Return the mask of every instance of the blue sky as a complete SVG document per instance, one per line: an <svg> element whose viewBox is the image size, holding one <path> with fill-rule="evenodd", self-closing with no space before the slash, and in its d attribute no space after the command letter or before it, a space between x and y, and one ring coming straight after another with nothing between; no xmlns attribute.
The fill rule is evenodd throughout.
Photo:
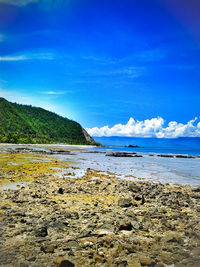
<svg viewBox="0 0 200 267"><path fill-rule="evenodd" d="M160 117L164 119L166 125L171 121L186 124L193 119L200 116L200 4L199 0L150 0L98 0L57 0L53 1L41 0L0 0L0 95L12 101L40 106L77 121L87 128L100 127L107 125L111 127L116 124L126 124L131 117L139 121Z"/></svg>

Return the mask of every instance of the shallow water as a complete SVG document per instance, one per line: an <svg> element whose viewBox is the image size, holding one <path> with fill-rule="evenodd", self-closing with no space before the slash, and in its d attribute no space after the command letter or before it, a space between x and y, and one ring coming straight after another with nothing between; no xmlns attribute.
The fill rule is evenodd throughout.
<svg viewBox="0 0 200 267"><path fill-rule="evenodd" d="M156 156L152 157L147 154L143 154L142 153L143 157L110 157L105 155L105 153L84 153L89 150L85 150L84 152L80 152L75 155L58 155L58 159L67 161L71 159L72 161L71 165L80 168L76 170L72 169L68 169L68 172L72 171L76 175L72 177L80 177L85 174L87 168L98 170L107 171L115 173L118 177L130 180L135 179L133 176L137 178L142 178L156 182L185 185L190 184L188 185L196 186L200 185L200 158L164 158Z"/></svg>
<svg viewBox="0 0 200 267"><path fill-rule="evenodd" d="M168 153L177 154L200 155L200 137L192 138L187 137L167 139L168 138L145 138L123 137L95 137L95 141L99 142L104 146L109 146L113 150L120 151L124 151L124 150L140 152L145 153L153 153L151 152L157 153L161 153L170 154ZM128 146L129 145L140 146L135 148L126 147L124 146Z"/></svg>
<svg viewBox="0 0 200 267"><path fill-rule="evenodd" d="M104 154L93 154L87 153L83 155L86 161L78 161L77 165L81 168L86 168L86 167L118 173L123 178L128 175L132 175L138 178L143 178L154 181L159 181L165 183L175 184L175 183L184 185L187 184L194 185L192 186L200 185L200 158L191 159L171 158L150 157L149 155L144 155L140 158L129 157L109 157Z"/></svg>
<svg viewBox="0 0 200 267"><path fill-rule="evenodd" d="M89 152L94 151L94 148L85 148L84 150L76 151L75 155L64 155L62 154L52 155L60 160L71 161L70 165L78 167L80 169L72 169L68 168L59 174L59 177L64 176L64 174L71 172L73 177L80 177L84 175L87 168L92 168L98 170L108 171L113 172L119 177L130 180L135 179L133 176L137 178L142 178L153 181L165 183L186 185L187 184L194 186L200 185L200 158L165 158L154 156L153 157L149 156L149 153L141 152L137 152L144 156L139 158L135 157L113 157L105 156L105 153L86 153ZM96 151L107 152L116 151L120 151L120 150L109 148L110 149L100 148L96 148ZM64 148L68 148L68 146L61 145ZM28 147L34 148L34 145ZM43 146L43 150L46 148Z"/></svg>

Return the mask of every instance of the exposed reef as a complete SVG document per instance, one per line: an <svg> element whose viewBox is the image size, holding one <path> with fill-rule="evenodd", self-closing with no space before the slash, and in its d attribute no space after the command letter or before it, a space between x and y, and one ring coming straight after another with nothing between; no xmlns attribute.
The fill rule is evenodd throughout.
<svg viewBox="0 0 200 267"><path fill-rule="evenodd" d="M103 172L88 168L82 178L71 178L66 175L56 176L57 173L70 166L70 162L60 161L54 157L40 154L29 154L25 153L2 153L0 159L0 166L1 186L7 181L20 181L27 179L31 182L24 187L13 190L0 190L0 224L1 228L0 253L0 266L30 267L95 266L116 267L121 266L134 267L149 266L162 267L174 264L175 267L199 267L200 257L200 187L182 186L174 186L167 184L154 183L146 181L127 181L116 178L115 174L110 172Z"/></svg>

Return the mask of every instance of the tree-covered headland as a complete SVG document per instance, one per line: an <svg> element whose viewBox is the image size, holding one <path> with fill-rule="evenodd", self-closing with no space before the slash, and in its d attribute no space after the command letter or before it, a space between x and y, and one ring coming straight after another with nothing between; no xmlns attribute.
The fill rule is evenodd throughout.
<svg viewBox="0 0 200 267"><path fill-rule="evenodd" d="M5 143L28 143L32 144L41 143L58 143L73 144L98 145L90 135L82 128L80 124L74 121L60 116L54 113L41 108L35 107L28 105L23 105L10 102L3 98L0 98L0 142Z"/></svg>

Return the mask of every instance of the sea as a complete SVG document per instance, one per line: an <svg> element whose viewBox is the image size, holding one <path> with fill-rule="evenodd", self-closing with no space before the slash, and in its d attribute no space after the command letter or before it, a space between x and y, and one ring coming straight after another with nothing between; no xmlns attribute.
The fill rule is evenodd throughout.
<svg viewBox="0 0 200 267"><path fill-rule="evenodd" d="M94 137L95 141L99 142L103 145L103 149L111 149L115 151L130 151L145 153L151 153L172 154L181 154L197 156L200 155L200 137L193 138L185 137L169 139L167 138L148 138L126 137L119 137L115 136L113 137ZM140 147L132 148L126 147L131 145Z"/></svg>
<svg viewBox="0 0 200 267"><path fill-rule="evenodd" d="M200 138L186 138L168 139L146 138L118 137L94 137L95 141L100 142L102 147L80 147L80 148L62 144L54 145L29 145L29 148L38 149L51 149L53 146L66 149L73 149L73 153L68 155L54 155L61 160L70 161L72 168L66 169L67 173L72 173L72 178L81 177L85 174L88 168L97 170L108 173L112 173L117 177L121 179L132 180L140 180L173 184L178 185L183 185L200 186ZM114 157L108 155L112 152L121 152L119 151L135 152L143 157ZM190 158L177 158L176 155L183 155L194 156ZM161 154L167 155L169 154L174 156L172 157L160 157ZM18 145L6 145L12 148L20 146ZM65 171L65 169L60 175L62 176ZM28 145L20 145L26 147ZM133 146L135 147L129 147L129 145Z"/></svg>
<svg viewBox="0 0 200 267"><path fill-rule="evenodd" d="M86 159L81 161L80 156L77 156L77 165L83 170L87 167L99 170L112 172L119 176L120 178L128 180L141 179L164 183L184 185L200 186L200 138L183 138L169 139L147 138L117 137L94 137L95 141L100 142L103 147L91 148L82 153L81 158ZM135 152L139 154L143 157L113 157L105 156L111 152L121 152L119 151ZM195 156L191 158L176 158L175 155L182 155ZM159 157L160 154L167 154L174 155L174 158ZM127 147L130 145L134 146L136 147ZM98 153L94 153L95 150Z"/></svg>

